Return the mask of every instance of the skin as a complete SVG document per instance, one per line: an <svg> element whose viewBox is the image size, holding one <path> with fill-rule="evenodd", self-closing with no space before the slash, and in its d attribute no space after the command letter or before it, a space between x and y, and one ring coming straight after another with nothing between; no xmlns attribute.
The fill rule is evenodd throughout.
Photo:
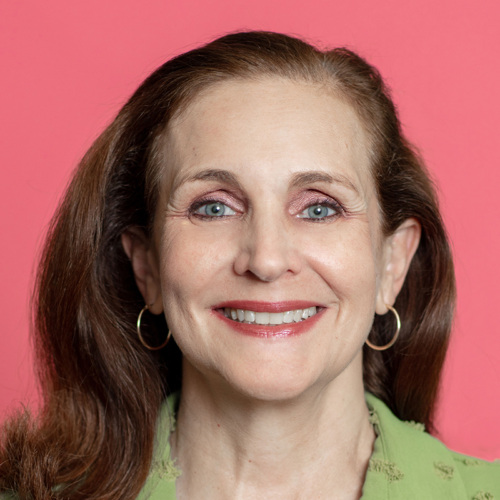
<svg viewBox="0 0 500 500"><path fill-rule="evenodd" d="M419 241L420 227L415 220L407 220L392 236L382 236L378 203L367 155L367 135L353 108L321 87L274 78L257 81L231 81L215 85L196 99L170 126L165 139L165 172L155 224L155 241L148 241L138 229L132 228L123 235L123 245L132 262L138 286L154 314L164 312L174 336L184 356L182 397L176 433L171 437L172 450L183 473L176 483L179 498L255 499L270 498L359 498L375 436L369 423L362 380L362 348L375 314L386 314L398 294ZM299 335L276 337L256 337L241 334L213 311L216 305L229 300L251 300L269 302L304 300L315 302L322 312L311 327ZM222 204L223 217L208 217L213 202ZM316 206L321 213L318 219L310 210Z"/></svg>

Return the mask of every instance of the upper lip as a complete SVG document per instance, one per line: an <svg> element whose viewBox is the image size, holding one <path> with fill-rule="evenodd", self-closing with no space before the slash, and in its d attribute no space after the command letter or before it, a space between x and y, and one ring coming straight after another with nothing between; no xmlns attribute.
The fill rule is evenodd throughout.
<svg viewBox="0 0 500 500"><path fill-rule="evenodd" d="M213 306L213 309L222 309L226 308L247 310L257 312L279 313L293 310L304 309L315 306L318 307L322 307L322 305L315 302L302 300L294 300L274 302L243 300L233 300L229 301L225 301Z"/></svg>

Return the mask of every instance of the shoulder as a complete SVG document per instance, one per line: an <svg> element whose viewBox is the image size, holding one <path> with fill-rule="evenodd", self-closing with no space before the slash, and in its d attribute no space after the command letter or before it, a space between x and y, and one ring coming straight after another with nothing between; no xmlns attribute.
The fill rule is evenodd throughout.
<svg viewBox="0 0 500 500"><path fill-rule="evenodd" d="M470 457L451 451L441 442L425 432L422 424L401 421L395 417L386 405L371 394L367 394L366 398L372 417L372 421L377 435L365 485L366 488L382 488L388 493L379 498L421 498L432 499L446 498L480 500L500 499L500 462L488 462Z"/></svg>
<svg viewBox="0 0 500 500"><path fill-rule="evenodd" d="M500 498L500 461L489 462L448 450L456 467L457 474L461 479L466 489L474 500L490 500L494 498Z"/></svg>
<svg viewBox="0 0 500 500"><path fill-rule="evenodd" d="M149 476L140 493L137 500L175 500L176 496L175 487L175 480L181 474L171 457L171 453L169 441L170 433L175 429L175 416L177 412L180 397L180 393L174 393L169 396L162 406L157 427L155 449Z"/></svg>

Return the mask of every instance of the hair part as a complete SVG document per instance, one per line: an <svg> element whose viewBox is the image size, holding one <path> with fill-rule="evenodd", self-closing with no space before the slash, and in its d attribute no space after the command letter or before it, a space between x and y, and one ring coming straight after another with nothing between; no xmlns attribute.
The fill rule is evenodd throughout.
<svg viewBox="0 0 500 500"><path fill-rule="evenodd" d="M398 417L423 422L430 427L451 326L455 292L452 258L433 186L419 156L405 139L391 98L377 70L347 48L321 51L298 39L274 33L251 32L230 34L167 62L145 80L83 159L52 222L38 272L34 300L35 344L44 403L41 413L34 419L24 414L16 416L4 426L0 456L0 490L15 490L22 498L109 499L135 499L148 475L153 453L156 421L163 398L181 386L181 353L173 341L160 353L146 351L138 340L134 325L143 303L128 260L121 246L121 234L133 225L151 234L165 160L163 142L169 124L200 94L220 82L237 79L281 78L324 86L352 104L369 136L372 173L378 193L383 231L388 236L405 220L414 217L422 226L421 241L395 305L404 323L397 343L389 351L377 352L364 348L364 381L366 389L385 401ZM390 316L376 316L370 337L374 343L385 344L394 334ZM164 319L145 315L144 329L163 339L168 329Z"/></svg>

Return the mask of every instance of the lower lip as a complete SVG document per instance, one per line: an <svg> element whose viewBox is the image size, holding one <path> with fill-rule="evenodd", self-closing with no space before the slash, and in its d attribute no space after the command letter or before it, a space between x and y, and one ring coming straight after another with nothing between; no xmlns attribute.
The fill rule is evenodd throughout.
<svg viewBox="0 0 500 500"><path fill-rule="evenodd" d="M278 325L262 325L238 322L227 318L221 310L213 310L217 317L223 321L234 330L244 335L263 338L277 338L294 336L302 334L306 332L313 327L320 318L325 309L321 309L314 316L296 323L290 323Z"/></svg>

